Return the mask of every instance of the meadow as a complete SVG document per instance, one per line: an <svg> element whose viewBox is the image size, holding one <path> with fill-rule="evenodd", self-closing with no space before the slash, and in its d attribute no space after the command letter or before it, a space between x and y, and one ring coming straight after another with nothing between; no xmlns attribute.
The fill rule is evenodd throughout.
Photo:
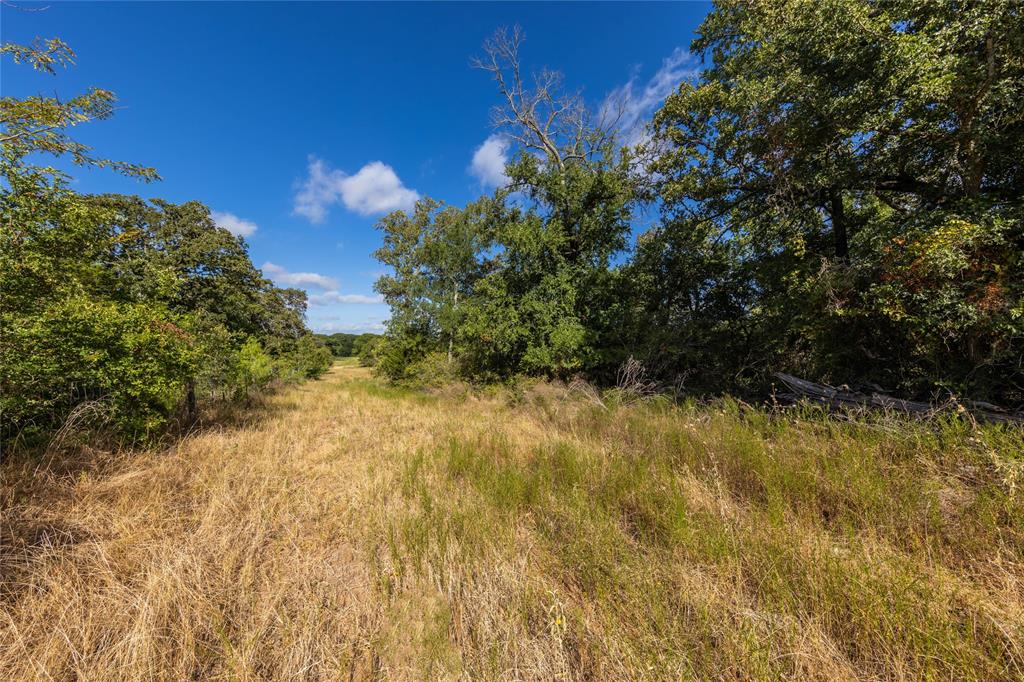
<svg viewBox="0 0 1024 682"><path fill-rule="evenodd" d="M953 418L908 423L892 417L825 415L810 409L768 409L731 401L686 403L537 381L484 391L453 385L429 392L395 388L351 362L341 362L320 380L284 388L159 448L113 452L69 445L44 457L12 458L0 467L0 667L6 679L600 679L1021 679L1024 668L1024 433Z"/></svg>

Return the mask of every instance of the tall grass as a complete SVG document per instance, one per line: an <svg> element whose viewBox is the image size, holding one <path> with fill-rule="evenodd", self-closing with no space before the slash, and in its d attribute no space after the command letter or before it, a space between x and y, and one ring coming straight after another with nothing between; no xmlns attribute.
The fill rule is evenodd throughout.
<svg viewBox="0 0 1024 682"><path fill-rule="evenodd" d="M910 423L874 417L845 421L814 412L768 412L732 402L675 405L656 399L630 402L539 385L517 393L427 395L382 385L358 367L337 367L325 380L284 391L256 420L194 435L168 451L76 454L71 465L8 462L2 470L3 577L0 668L19 678L304 679L1024 679L1024 435L1005 428L978 428L957 421Z"/></svg>

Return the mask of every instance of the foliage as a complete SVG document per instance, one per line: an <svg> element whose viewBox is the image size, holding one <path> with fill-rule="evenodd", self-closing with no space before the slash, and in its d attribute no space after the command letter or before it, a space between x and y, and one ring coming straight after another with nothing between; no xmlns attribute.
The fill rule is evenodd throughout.
<svg viewBox="0 0 1024 682"><path fill-rule="evenodd" d="M579 373L610 383L620 363L636 356L660 382L699 391L765 394L772 372L780 370L835 383L866 382L921 398L943 391L1011 404L1024 402L1024 114L1016 103L1024 96L1024 17L1012 3L815 2L748 2L721 0L703 22L692 47L706 67L695 83L683 82L657 113L647 135L636 148L617 148L614 122L590 113L579 95L563 94L561 75L544 69L531 85L519 65L520 31L498 32L476 64L492 75L502 99L494 121L519 150L506 169L509 185L460 209L424 199L412 215L395 214L380 221L385 246L375 255L393 270L376 285L394 311L379 356L382 373L406 381L421 358L444 351L457 372L474 379L498 379L518 374L563 377ZM657 220L628 247L639 209L657 210Z"/></svg>
<svg viewBox="0 0 1024 682"><path fill-rule="evenodd" d="M770 370L785 369L837 381L870 380L917 395L941 385L964 393L1020 401L1022 384L1020 306L1024 276L1019 255L1024 244L1021 204L1024 116L1014 103L1024 92L1024 17L1009 3L832 2L718 3L700 29L692 48L710 60L698 83L683 83L656 116L651 169L665 220L651 235L634 265L640 277L652 266L644 323L659 328L659 344L696 346L696 354L676 367L722 369L756 383Z"/></svg>
<svg viewBox="0 0 1024 682"><path fill-rule="evenodd" d="M117 96L107 90L93 88L87 92L67 99L40 95L23 98L0 96L0 121L3 125L0 142L5 163L20 165L16 172L23 176L42 174L54 180L66 177L63 173L51 167L41 167L23 162L29 154L40 153L58 157L65 156L78 166L109 168L126 175L151 180L159 178L154 169L134 164L93 156L91 148L71 138L66 132L69 128L89 122L112 117ZM0 44L0 56L9 55L15 64L28 63L35 69L55 76L57 67L66 68L74 64L75 54L59 37L46 40L37 40L30 46L8 43ZM9 182L13 168L6 168L4 174Z"/></svg>
<svg viewBox="0 0 1024 682"><path fill-rule="evenodd" d="M425 199L418 202L412 216L397 211L383 218L377 226L384 234L383 245L374 255L394 272L380 277L375 286L391 307L391 316L387 324L389 334L383 345L375 349L381 370L396 379L400 378L410 363L425 354L445 347L450 358L457 341L457 331L462 327L464 302L472 296L472 288L481 274L483 266L478 262L478 253L489 246L480 229L481 223L476 217L483 205L462 210L452 207L444 207L437 201Z"/></svg>
<svg viewBox="0 0 1024 682"><path fill-rule="evenodd" d="M335 333L330 335L324 334L315 334L317 338L326 344L335 358L342 358L358 356L363 347L373 339L377 338L379 335L371 333L356 334L350 333Z"/></svg>
<svg viewBox="0 0 1024 682"><path fill-rule="evenodd" d="M283 381L297 382L309 379L316 379L323 375L330 367L332 360L330 349L321 341L317 339L311 334L307 333L295 340L279 346L275 353L275 372Z"/></svg>
<svg viewBox="0 0 1024 682"><path fill-rule="evenodd" d="M4 342L0 344L3 390L0 396L0 409L4 416L5 436L19 435L28 439L48 432L54 415L65 415L82 402L101 401L108 407L113 426L135 437L156 431L180 401L187 381L194 375L199 357L192 337L167 310L150 304L124 304L81 295L54 300L31 316L4 314Z"/></svg>
<svg viewBox="0 0 1024 682"><path fill-rule="evenodd" d="M233 382L237 392L246 397L253 391L263 387L270 381L274 374L274 368L272 360L268 354L264 351L255 338L251 337L237 350L235 361Z"/></svg>
<svg viewBox="0 0 1024 682"><path fill-rule="evenodd" d="M378 365L380 358L380 354L384 346L384 337L377 335L372 335L372 337L367 339L362 343L358 347L357 355L360 365L366 367L372 367Z"/></svg>
<svg viewBox="0 0 1024 682"><path fill-rule="evenodd" d="M612 270L612 259L625 249L635 197L629 154L618 153L611 130L600 121L593 122L577 96L560 94L560 75L548 71L540 75L534 88L526 88L519 70L518 51L521 34L510 35L500 33L486 45L488 56L478 64L493 75L507 104L498 121L523 148L515 161L507 166L508 186L459 210L428 199L419 202L412 216L394 213L377 224L384 234L384 245L375 255L394 272L378 280L377 289L393 309L379 367L392 378L402 379L407 365L427 353L443 350L453 362L457 354L462 372L474 378L494 378L521 372L559 377L602 367L601 343L619 322L606 316L616 278Z"/></svg>
<svg viewBox="0 0 1024 682"><path fill-rule="evenodd" d="M0 441L19 439L25 443L43 440L85 404L101 405L108 425L130 439L156 436L177 410L194 413L197 397L238 398L267 383L273 375L296 380L319 377L329 365L329 351L313 341L304 325L305 292L274 287L251 263L243 240L216 226L206 206L194 201L180 204L115 195L81 196L68 188L65 173L37 163L40 153L66 158L80 166L104 167L147 180L157 178L151 168L101 159L66 133L70 127L111 115L115 96L107 91L97 90L66 100L56 97L2 98L0 145L0 273L0 418ZM54 39L31 46L3 45L3 54L50 73L73 62L73 54L61 41Z"/></svg>

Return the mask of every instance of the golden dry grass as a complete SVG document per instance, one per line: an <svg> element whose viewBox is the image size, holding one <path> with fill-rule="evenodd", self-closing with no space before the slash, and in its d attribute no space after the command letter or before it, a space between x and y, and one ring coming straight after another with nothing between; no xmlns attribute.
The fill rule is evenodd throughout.
<svg viewBox="0 0 1024 682"><path fill-rule="evenodd" d="M0 665L4 679L852 679L1007 679L1024 677L1024 523L1019 489L1021 436L1003 431L839 423L819 418L789 419L722 403L714 406L616 405L541 384L514 394L422 394L386 387L355 366L336 366L324 380L285 390L239 423L194 434L168 450L86 455L35 465L9 461L2 471Z"/></svg>

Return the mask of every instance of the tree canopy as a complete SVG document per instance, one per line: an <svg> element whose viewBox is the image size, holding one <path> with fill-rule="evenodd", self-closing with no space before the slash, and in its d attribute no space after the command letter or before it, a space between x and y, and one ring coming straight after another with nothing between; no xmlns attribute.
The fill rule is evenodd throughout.
<svg viewBox="0 0 1024 682"><path fill-rule="evenodd" d="M326 370L330 353L311 338L304 324L305 292L277 288L252 265L243 240L216 226L207 207L195 201L179 205L118 195L86 196L69 189L66 173L40 163L40 154L67 159L78 166L105 167L146 181L158 178L154 170L139 165L103 159L69 135L70 127L111 116L115 97L109 91L94 90L69 99L39 96L0 99L0 216L0 330L0 440L30 443L47 437L59 426L98 421L130 438L157 436L171 418L194 419L197 398L238 398L275 377L293 379L316 376ZM4 44L3 55L49 73L73 63L73 52L57 38L27 46Z"/></svg>
<svg viewBox="0 0 1024 682"><path fill-rule="evenodd" d="M633 355L662 381L701 391L764 392L776 370L828 381L873 383L914 396L931 396L937 391L1016 403L1024 399L1024 231L1022 225L1024 117L1018 105L1024 86L1024 18L1016 2L934 3L853 0L757 2L723 0L707 15L691 47L705 68L666 99L638 147L621 146L612 121L563 88L562 75L546 70L529 75L520 68L521 31L498 31L475 64L492 75L500 95L493 122L518 148L507 168L508 185L460 209L424 199L412 215L394 214L380 221L386 244L376 255L393 270L377 284L394 312L380 355L383 370L398 380L417 375L417 362L442 353L456 373L479 380L520 374L611 378L617 365ZM643 211L657 215L651 228L639 234L636 217Z"/></svg>

